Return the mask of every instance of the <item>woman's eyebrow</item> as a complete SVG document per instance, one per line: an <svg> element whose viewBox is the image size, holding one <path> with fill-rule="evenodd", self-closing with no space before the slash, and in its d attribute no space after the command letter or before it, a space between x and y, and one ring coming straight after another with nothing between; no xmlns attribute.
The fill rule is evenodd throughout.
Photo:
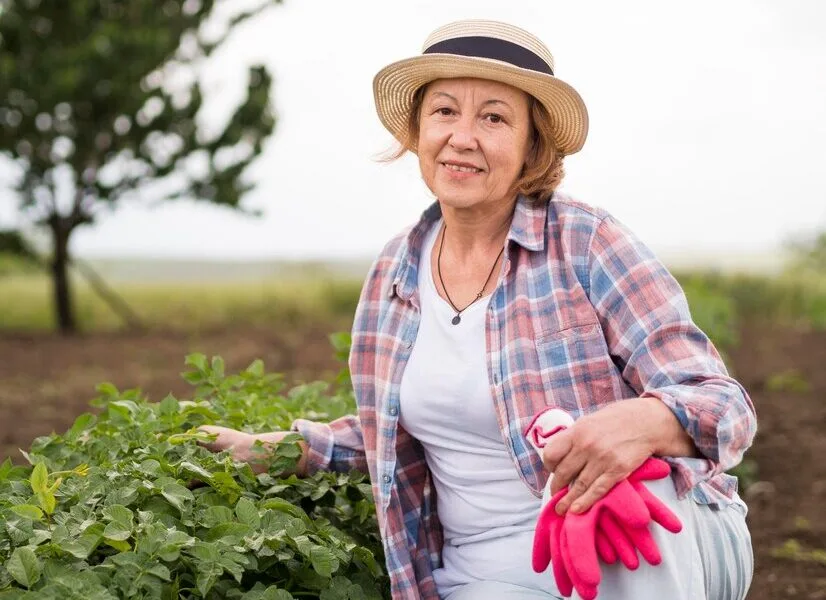
<svg viewBox="0 0 826 600"><path fill-rule="evenodd" d="M493 98L486 101L482 103L482 107L486 107L490 105L500 104L507 108L512 108L506 101L499 99ZM458 103L458 100L452 95L446 92L440 91L436 91L431 94L430 98L443 97L450 99L454 102Z"/></svg>
<svg viewBox="0 0 826 600"><path fill-rule="evenodd" d="M454 102L458 103L458 101L455 97L450 94L446 92L440 91L436 91L431 94L430 98L432 99L436 97L445 97L453 101Z"/></svg>
<svg viewBox="0 0 826 600"><path fill-rule="evenodd" d="M481 105L484 107L491 105L500 104L505 107L510 109L511 107L506 101L497 99L491 99L486 101Z"/></svg>

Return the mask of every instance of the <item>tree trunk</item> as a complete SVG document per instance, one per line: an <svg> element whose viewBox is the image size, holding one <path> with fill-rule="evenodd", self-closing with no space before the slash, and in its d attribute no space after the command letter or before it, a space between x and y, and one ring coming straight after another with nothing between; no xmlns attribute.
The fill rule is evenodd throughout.
<svg viewBox="0 0 826 600"><path fill-rule="evenodd" d="M68 335L75 333L77 328L72 300L68 270L69 264L68 243L72 228L61 219L57 219L52 223L53 245L53 252L52 273L55 315L58 328L61 334Z"/></svg>

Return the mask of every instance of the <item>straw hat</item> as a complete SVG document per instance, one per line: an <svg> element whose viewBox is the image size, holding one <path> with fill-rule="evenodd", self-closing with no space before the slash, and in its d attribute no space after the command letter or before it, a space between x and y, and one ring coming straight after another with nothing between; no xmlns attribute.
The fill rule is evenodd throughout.
<svg viewBox="0 0 826 600"><path fill-rule="evenodd" d="M382 123L399 141L403 141L407 129L408 115L416 90L428 82L442 78L470 77L488 79L508 84L524 91L536 98L548 111L555 129L554 140L558 150L565 155L573 154L582 148L588 132L588 117L586 108L579 94L570 85L555 77L553 57L545 45L537 38L525 30L501 22L481 20L464 20L445 25L434 31L425 41L421 55L392 63L380 70L374 78L373 87L377 112Z"/></svg>

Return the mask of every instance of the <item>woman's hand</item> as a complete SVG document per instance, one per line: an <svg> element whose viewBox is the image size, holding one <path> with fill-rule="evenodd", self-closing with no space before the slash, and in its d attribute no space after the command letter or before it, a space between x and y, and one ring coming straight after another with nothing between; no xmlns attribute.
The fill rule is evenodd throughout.
<svg viewBox="0 0 826 600"><path fill-rule="evenodd" d="M221 426L203 425L198 430L210 434L218 435L216 440L202 444L209 450L215 452L229 450L235 461L248 463L255 473L266 472L271 461L270 453L265 450L279 442L285 437L295 432L271 432L259 434L252 434ZM302 455L297 464L296 474L302 476L306 474L307 446L306 442L299 442L302 451ZM256 446L256 441L260 441L264 447Z"/></svg>
<svg viewBox="0 0 826 600"><path fill-rule="evenodd" d="M557 503L557 513L564 514L569 508L575 513L584 512L611 490L614 485L626 477L652 455L677 456L692 456L696 454L694 444L669 409L658 398L635 398L612 403L591 414L582 417L570 428L551 437L543 450L543 461L547 469L554 474L550 490L554 493L569 485L569 492Z"/></svg>

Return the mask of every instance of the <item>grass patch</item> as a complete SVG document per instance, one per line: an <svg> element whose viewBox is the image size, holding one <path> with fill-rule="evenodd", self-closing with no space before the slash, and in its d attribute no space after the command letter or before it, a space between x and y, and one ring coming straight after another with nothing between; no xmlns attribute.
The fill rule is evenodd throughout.
<svg viewBox="0 0 826 600"><path fill-rule="evenodd" d="M307 268L295 272L238 281L222 280L201 281L179 280L152 282L131 281L113 284L114 288L150 327L191 330L240 324L281 324L288 326L324 319L350 319L354 313L363 276L341 276ZM688 299L694 319L723 353L736 347L741 323L757 320L790 325L826 328L826 278L811 275L771 277L710 272L676 272ZM50 281L44 272L16 272L0 275L0 330L31 331L49 331L54 329ZM79 326L86 331L110 331L124 328L121 320L80 278L74 278L74 290Z"/></svg>
<svg viewBox="0 0 826 600"><path fill-rule="evenodd" d="M130 283L113 286L117 293L122 296L148 327L195 331L229 325L258 324L292 326L352 318L357 302L362 280L346 279L307 279L293 278L255 282ZM0 278L0 330L15 331L49 331L54 329L50 282L44 275L16 275ZM110 331L124 328L122 320L82 280L74 280L74 297L79 325L82 331Z"/></svg>
<svg viewBox="0 0 826 600"><path fill-rule="evenodd" d="M798 325L809 326L820 329L826 328L826 277L812 273L786 274L774 277L770 277L748 274L724 274L716 272L685 272L675 274L691 300L691 292L698 292L725 297L730 301L738 318L749 321L756 320L773 322L782 325Z"/></svg>
<svg viewBox="0 0 826 600"><path fill-rule="evenodd" d="M806 549L795 539L787 539L783 544L772 549L771 556L775 558L795 561L798 562L805 562L818 564L826 566L826 550L822 549Z"/></svg>
<svg viewBox="0 0 826 600"><path fill-rule="evenodd" d="M800 372L794 369L790 369L771 375L766 379L765 386L768 391L777 392L802 393L808 393L811 389L811 385Z"/></svg>

